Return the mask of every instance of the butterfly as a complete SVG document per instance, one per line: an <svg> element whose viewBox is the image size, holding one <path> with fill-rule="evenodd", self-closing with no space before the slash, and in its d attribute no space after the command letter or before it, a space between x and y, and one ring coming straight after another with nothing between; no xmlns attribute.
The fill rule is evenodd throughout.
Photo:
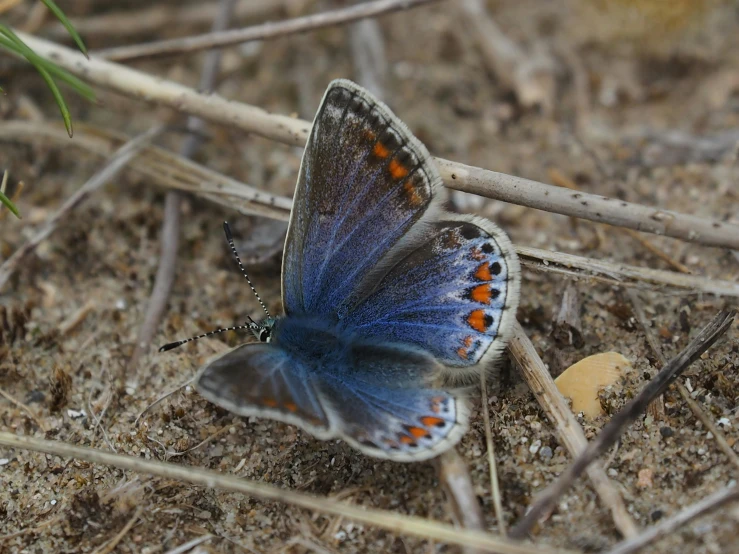
<svg viewBox="0 0 739 554"><path fill-rule="evenodd" d="M456 444L468 428L469 408L465 390L456 385L483 370L499 356L512 327L519 298L520 273L518 260L507 235L491 222L479 217L443 212L445 192L439 172L425 147L385 105L360 86L348 80L335 80L328 86L314 121L302 160L285 244L282 268L282 297L285 315L248 324L259 342L243 344L204 365L195 378L196 389L208 400L238 415L267 417L297 426L321 439L340 438L367 455L399 461L423 460L436 456ZM233 239L225 226L234 255Z"/></svg>

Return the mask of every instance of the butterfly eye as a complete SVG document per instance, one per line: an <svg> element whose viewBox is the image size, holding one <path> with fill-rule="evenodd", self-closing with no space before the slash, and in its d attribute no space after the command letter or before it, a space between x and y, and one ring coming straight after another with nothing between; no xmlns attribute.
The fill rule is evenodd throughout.
<svg viewBox="0 0 739 554"><path fill-rule="evenodd" d="M271 336L271 329L269 328L262 328L259 333L258 338L260 342L266 342L264 343L270 342Z"/></svg>

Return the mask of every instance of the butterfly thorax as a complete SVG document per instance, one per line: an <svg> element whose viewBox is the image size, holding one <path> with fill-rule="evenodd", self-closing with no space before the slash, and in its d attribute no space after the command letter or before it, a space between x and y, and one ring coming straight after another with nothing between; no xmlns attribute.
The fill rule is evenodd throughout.
<svg viewBox="0 0 739 554"><path fill-rule="evenodd" d="M295 357L308 361L322 360L329 356L334 357L345 350L348 341L346 337L341 334L336 324L321 316L285 316L273 320L270 335L270 343L291 352Z"/></svg>

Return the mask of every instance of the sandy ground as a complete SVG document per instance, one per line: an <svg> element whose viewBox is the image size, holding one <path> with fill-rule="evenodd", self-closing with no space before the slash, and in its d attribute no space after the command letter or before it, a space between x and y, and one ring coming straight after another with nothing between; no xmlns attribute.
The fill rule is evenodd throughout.
<svg viewBox="0 0 739 554"><path fill-rule="evenodd" d="M148 412L135 427L135 418L159 396L188 381L204 360L243 339L235 334L203 340L165 355L151 353L129 372L125 369L156 273L164 192L129 171L85 202L22 266L0 298L5 315L0 333L0 389L31 408L38 421L5 399L0 400L0 429L196 467L208 468L300 491L348 499L357 504L450 522L451 515L433 463L397 464L366 458L340 442L321 442L287 424L235 417L184 388ZM671 130L711 137L739 126L739 37L733 8L702 1L698 27L671 22L669 33L644 39L577 9L578 3L490 2L498 23L522 44L548 44L558 61L558 93L552 114L519 109L510 93L487 71L474 44L447 3L381 18L387 58L386 100L435 155L549 183L552 168L572 179L582 190L726 221L739 221L739 172L728 148L711 158L694 146L667 149L660 138ZM0 535L31 530L0 542L0 552L92 552L118 533L140 505L146 510L116 548L118 552L165 552L206 533L216 536L200 547L212 552L458 552L457 548L405 537L284 505L29 452L0 448ZM666 395L664 419L642 418L628 430L606 464L637 525L647 527L735 481L739 474L674 389ZM185 201L176 282L155 345L238 322L261 310L228 257L220 221L230 219L235 237L247 239L261 223L189 196ZM580 349L555 343L550 334L567 279L550 273L525 271L519 319L554 376L587 355L614 350L631 360L636 374L603 399L611 414L656 373L656 359L622 289L576 280L585 343ZM345 29L330 29L226 52L219 94L279 112L310 119L330 78L355 76ZM506 358L489 381L490 407L506 523L517 521L534 497L571 459L514 366ZM100 167L100 161L76 150L3 142L0 160L26 188L19 203L25 219L3 218L0 251L5 258L25 242L42 221ZM507 230L515 243L660 269L672 268L621 230L491 201L480 204L457 202L492 218ZM301 151L225 128L209 127L210 136L196 160L242 181L282 194L292 193ZM701 408L715 420L736 452L739 438L739 328L736 324L722 340L688 370L684 379ZM561 500L555 513L532 536L536 542L597 552L620 540L610 517L584 478ZM639 295L667 358L676 353L728 300L671 291L640 290ZM695 521L649 547L650 552L738 553L739 506ZM99 91L102 107L71 102L76 120L135 134L155 120L178 121L172 112ZM729 251L644 234L652 244L699 276L737 281L739 259ZM58 117L47 91L33 71L9 63L0 68L8 95L0 98L2 119L23 118L22 95L40 106L50 120ZM467 463L489 530L495 531L479 397L476 391L471 429L457 448ZM195 86L202 55L137 63L133 66ZM279 254L249 272L271 310L279 313ZM575 120L581 108L573 91L572 55L585 72L592 107L585 131L575 133ZM113 36L88 40L92 48L156 38ZM101 2L80 2L69 13L83 16L110 10ZM86 304L89 310L78 326L64 333L64 323ZM607 417L580 421L590 438L607 422ZM156 36L205 30L205 26L163 30ZM162 142L176 151L180 138L172 135ZM184 452L216 433L218 437L193 451Z"/></svg>

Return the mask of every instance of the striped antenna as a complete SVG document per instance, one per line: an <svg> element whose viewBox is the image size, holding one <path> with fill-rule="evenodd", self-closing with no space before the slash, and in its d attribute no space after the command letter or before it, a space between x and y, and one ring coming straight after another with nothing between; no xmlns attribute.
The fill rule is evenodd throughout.
<svg viewBox="0 0 739 554"><path fill-rule="evenodd" d="M267 317L271 317L269 311L257 292L244 268L236 250L228 222L224 221L223 226L227 241L237 262L241 272L246 279L251 289L267 316Z"/></svg>
<svg viewBox="0 0 739 554"><path fill-rule="evenodd" d="M234 330L254 330L260 327L253 321L246 325L242 325L217 329L200 335L166 344L159 349L159 352L163 352L171 350L187 343L219 333Z"/></svg>

